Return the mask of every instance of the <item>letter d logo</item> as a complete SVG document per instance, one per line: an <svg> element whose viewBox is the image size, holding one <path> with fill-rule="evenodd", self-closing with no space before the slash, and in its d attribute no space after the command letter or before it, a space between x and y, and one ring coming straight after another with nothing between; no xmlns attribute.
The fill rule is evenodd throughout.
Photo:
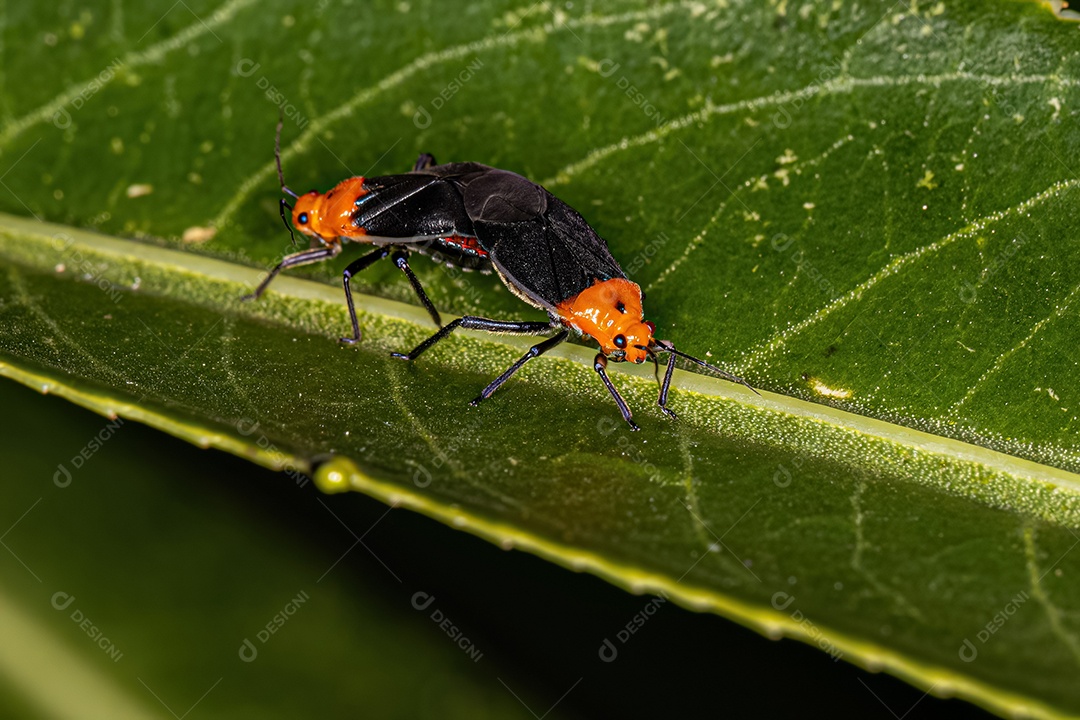
<svg viewBox="0 0 1080 720"><path fill-rule="evenodd" d="M421 591L414 594L411 601L414 608L418 610L426 610L433 602L435 597L425 592Z"/></svg>
<svg viewBox="0 0 1080 720"><path fill-rule="evenodd" d="M56 486L62 488L66 488L71 484L72 476L70 472L62 462L54 474L53 481Z"/></svg>
<svg viewBox="0 0 1080 720"><path fill-rule="evenodd" d="M253 662L257 657L258 651L254 644L249 639L245 638L238 652L240 659L244 662Z"/></svg>
<svg viewBox="0 0 1080 720"><path fill-rule="evenodd" d="M64 610L71 605L75 598L66 592L61 591L54 594L51 601L54 608L58 610Z"/></svg>
<svg viewBox="0 0 1080 720"><path fill-rule="evenodd" d="M421 106L414 115L413 120L414 124L417 128L422 130L430 127L432 120L431 116L424 106Z"/></svg>

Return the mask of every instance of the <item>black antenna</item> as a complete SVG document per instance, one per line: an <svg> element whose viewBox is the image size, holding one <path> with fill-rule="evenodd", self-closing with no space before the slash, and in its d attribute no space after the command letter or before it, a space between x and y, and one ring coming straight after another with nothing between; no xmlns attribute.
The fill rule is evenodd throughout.
<svg viewBox="0 0 1080 720"><path fill-rule="evenodd" d="M275 158L281 191L286 193L294 198L298 199L298 195L285 184L283 176L280 153L280 138L283 125L283 110L279 110L279 120L276 127L275 140ZM290 233L291 240L293 247L297 246L296 240L293 229L289 223L286 216L286 210L292 212L292 206L288 204L284 198L281 198L279 206L281 218L283 223Z"/></svg>
<svg viewBox="0 0 1080 720"><path fill-rule="evenodd" d="M760 396L760 393L742 378L722 370L717 367L695 357L677 350L670 341L666 341L656 340L656 348L661 352L667 352L671 354L688 360L708 370L729 381L741 384Z"/></svg>
<svg viewBox="0 0 1080 720"><path fill-rule="evenodd" d="M279 121L277 124L275 138L275 159L281 190L294 198L298 198L298 195L286 185L283 176L280 153L280 138L283 125L283 111L279 111Z"/></svg>

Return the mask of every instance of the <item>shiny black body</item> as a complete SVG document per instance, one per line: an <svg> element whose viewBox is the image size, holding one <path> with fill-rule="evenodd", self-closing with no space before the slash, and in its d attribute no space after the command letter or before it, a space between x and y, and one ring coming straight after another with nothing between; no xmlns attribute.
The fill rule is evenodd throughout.
<svg viewBox="0 0 1080 720"><path fill-rule="evenodd" d="M509 288L525 301L551 313L559 303L580 293L598 280L626 277L605 242L577 212L542 187L515 173L475 163L454 163L422 166L420 162L412 173L364 179L364 188L369 192L358 199L353 222L371 237L412 239L399 243L408 248L438 254L453 264L483 270L492 265ZM455 237L475 238L479 254L447 239Z"/></svg>

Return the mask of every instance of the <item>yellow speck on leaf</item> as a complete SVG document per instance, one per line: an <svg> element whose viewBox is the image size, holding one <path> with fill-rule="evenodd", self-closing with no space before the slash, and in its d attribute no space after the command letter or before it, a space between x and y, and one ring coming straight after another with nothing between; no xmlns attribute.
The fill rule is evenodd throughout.
<svg viewBox="0 0 1080 720"><path fill-rule="evenodd" d="M187 244L202 244L214 237L217 231L216 227L210 226L204 227L195 226L185 229L182 235L182 241Z"/></svg>
<svg viewBox="0 0 1080 720"><path fill-rule="evenodd" d="M132 184L126 188L126 196L129 198L135 198L151 194L153 191L153 186L149 184Z"/></svg>
<svg viewBox="0 0 1080 720"><path fill-rule="evenodd" d="M784 165L793 163L798 159L793 150L789 148L784 150L784 154L776 158L776 162L781 165Z"/></svg>
<svg viewBox="0 0 1080 720"><path fill-rule="evenodd" d="M937 183L933 182L934 173L927 169L922 179L918 182L916 186L925 188L931 190L937 187Z"/></svg>
<svg viewBox="0 0 1080 720"><path fill-rule="evenodd" d="M811 388L820 395L826 397L836 399L849 399L853 394L850 390L833 388L827 386L819 380L815 378L810 378L810 384Z"/></svg>

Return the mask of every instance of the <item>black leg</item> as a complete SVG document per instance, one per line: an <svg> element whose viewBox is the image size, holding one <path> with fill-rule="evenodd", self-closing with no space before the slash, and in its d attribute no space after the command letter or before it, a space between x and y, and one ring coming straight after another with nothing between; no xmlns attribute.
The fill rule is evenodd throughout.
<svg viewBox="0 0 1080 720"><path fill-rule="evenodd" d="M335 257L341 250L340 242L322 247L303 251L286 256L273 268L252 294L241 297L241 299L247 301L259 298L273 279L283 270L287 268L313 263Z"/></svg>
<svg viewBox="0 0 1080 720"><path fill-rule="evenodd" d="M465 316L450 322L407 354L399 353L391 353L392 357L405 360L414 360L433 345L446 337L459 327L497 333L531 335L538 335L552 330L557 326L550 322L524 322L502 321L472 316Z"/></svg>
<svg viewBox="0 0 1080 720"><path fill-rule="evenodd" d="M664 414L673 419L677 419L677 415L667 407L668 395L675 365L675 355L669 354L668 361L663 381L661 385L658 401L658 404Z"/></svg>
<svg viewBox="0 0 1080 720"><path fill-rule="evenodd" d="M615 387L607 375L606 371L607 363L607 357L602 353L598 353L594 360L594 369L598 374L615 401L621 413L623 418L630 426L632 431L636 431L640 429L632 419L632 414L628 406Z"/></svg>
<svg viewBox="0 0 1080 720"><path fill-rule="evenodd" d="M434 156L428 153L421 153L414 166L413 172L424 170L437 164Z"/></svg>
<svg viewBox="0 0 1080 720"><path fill-rule="evenodd" d="M441 326L441 320L438 312L434 307L423 288L409 266L408 261L408 252L393 246L385 246L377 249L352 262L343 272L343 282L353 333L352 337L344 337L340 339L343 343L354 344L360 341L360 332L351 289L351 278L377 261L391 254L396 266L403 271L423 305L428 311L437 326Z"/></svg>
<svg viewBox="0 0 1080 720"><path fill-rule="evenodd" d="M354 344L360 342L360 331L350 285L351 277L365 269L375 262L390 254L392 247L385 247L374 250L349 264L343 273L343 284L353 332L353 336L340 338L341 343Z"/></svg>
<svg viewBox="0 0 1080 720"><path fill-rule="evenodd" d="M567 339L569 332L564 330L558 334L534 346L527 352L508 369L485 388L478 397L471 401L470 405L475 406L490 396L528 361L541 355Z"/></svg>
<svg viewBox="0 0 1080 720"><path fill-rule="evenodd" d="M427 310L437 327L442 327L440 314L431 302L416 276L411 269L408 263L409 252L399 249L392 254L392 259L397 267L405 274L421 302Z"/></svg>

